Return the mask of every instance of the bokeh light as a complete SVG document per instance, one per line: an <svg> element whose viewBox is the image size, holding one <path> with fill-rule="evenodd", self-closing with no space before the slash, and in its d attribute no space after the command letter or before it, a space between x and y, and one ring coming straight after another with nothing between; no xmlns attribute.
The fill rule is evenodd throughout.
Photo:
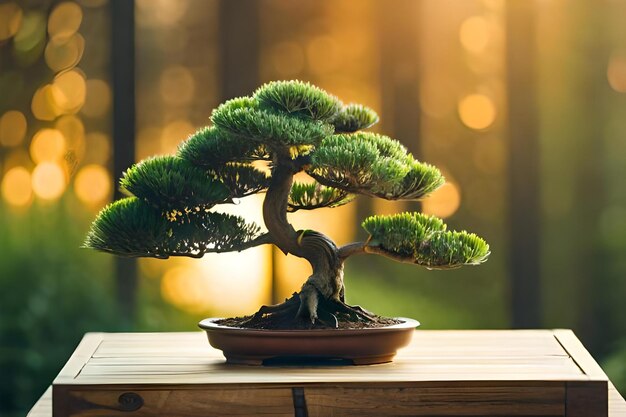
<svg viewBox="0 0 626 417"><path fill-rule="evenodd" d="M107 169L100 165L92 164L80 169L76 176L74 183L74 189L76 194L80 201L89 206L99 206L109 198L111 191L111 179Z"/></svg>
<svg viewBox="0 0 626 417"><path fill-rule="evenodd" d="M139 10L137 17L139 23L148 26L171 26L180 21L187 11L189 4L189 0L178 0L174 1L168 0L136 0L136 6Z"/></svg>
<svg viewBox="0 0 626 417"><path fill-rule="evenodd" d="M459 33L459 39L464 48L470 52L477 53L483 52L487 47L489 40L489 28L488 23L485 18L478 16L474 16L465 20L461 25Z"/></svg>
<svg viewBox="0 0 626 417"><path fill-rule="evenodd" d="M492 100L484 94L471 94L462 99L459 103L458 109L461 120L467 127L477 130L487 129L495 121L496 113L496 109Z"/></svg>
<svg viewBox="0 0 626 417"><path fill-rule="evenodd" d="M57 163L51 162L43 162L36 166L32 174L32 187L35 194L40 198L44 200L56 200L62 195L66 187L66 176L62 168Z"/></svg>
<svg viewBox="0 0 626 417"><path fill-rule="evenodd" d="M109 110L111 103L112 96L110 86L106 81L98 79L90 79L86 81L86 97L84 105L81 110L82 114L89 117L100 117L106 114Z"/></svg>
<svg viewBox="0 0 626 417"><path fill-rule="evenodd" d="M109 160L111 156L111 144L110 137L106 134L102 132L92 132L87 134L85 138L86 146L86 150L84 154L84 162L105 165Z"/></svg>
<svg viewBox="0 0 626 417"><path fill-rule="evenodd" d="M296 42L292 41L287 41L281 42L271 48L269 60L272 63L273 69L278 76L283 77L292 77L301 73L304 68L305 60L303 48Z"/></svg>
<svg viewBox="0 0 626 417"><path fill-rule="evenodd" d="M195 81L189 69L181 66L174 66L165 69L161 75L159 85L159 90L162 98L168 105L181 105L189 103L194 96L195 88Z"/></svg>
<svg viewBox="0 0 626 417"><path fill-rule="evenodd" d="M336 42L332 37L326 36L322 36L313 39L309 42L306 49L308 66L313 73L320 74L330 72L335 68L339 61L339 50Z"/></svg>
<svg viewBox="0 0 626 417"><path fill-rule="evenodd" d="M0 41L3 41L12 37L17 33L21 25L23 13L21 8L15 2L10 2L6 3L0 4Z"/></svg>
<svg viewBox="0 0 626 417"><path fill-rule="evenodd" d="M15 167L7 171L2 179L1 190L4 200L12 206L21 207L29 205L32 200L32 195L31 176L27 169L23 167Z"/></svg>
<svg viewBox="0 0 626 417"><path fill-rule="evenodd" d="M426 198L422 203L422 209L423 213L437 216L441 218L447 218L454 214L459 208L461 200L461 196L459 188L454 182L447 182Z"/></svg>
<svg viewBox="0 0 626 417"><path fill-rule="evenodd" d="M180 119L181 120L176 120L166 125L161 132L161 146L160 153L170 154L176 152L178 146L182 141L196 130L192 124L188 120Z"/></svg>
<svg viewBox="0 0 626 417"><path fill-rule="evenodd" d="M19 111L11 110L4 113L0 118L0 144L4 146L16 146L20 144L26 135L27 127L27 121L23 113Z"/></svg>
<svg viewBox="0 0 626 417"><path fill-rule="evenodd" d="M71 70L72 71L65 72L55 77L53 84L52 94L55 102L64 113L76 113L84 105L86 94L86 82L84 77L79 71Z"/></svg>
<svg viewBox="0 0 626 417"><path fill-rule="evenodd" d="M619 54L613 54L610 59L607 69L607 77L609 84L614 91L622 93L626 93L626 52Z"/></svg>
<svg viewBox="0 0 626 417"><path fill-rule="evenodd" d="M30 151L31 159L36 163L40 163L45 161L52 162L60 160L64 155L67 149L66 140L62 133L59 130L46 128L47 129L42 129L35 134L30 145Z"/></svg>
<svg viewBox="0 0 626 417"><path fill-rule="evenodd" d="M85 40L78 32L67 38L59 37L55 37L50 40L46 46L44 54L46 63L52 71L57 72L76 66L82 58L85 46Z"/></svg>
<svg viewBox="0 0 626 417"><path fill-rule="evenodd" d="M31 110L36 119L47 121L53 121L62 111L56 104L53 93L53 88L51 84L46 84L35 91L31 104Z"/></svg>
<svg viewBox="0 0 626 417"><path fill-rule="evenodd" d="M66 152L71 152L75 159L80 161L84 156L86 146L85 139L85 129L83 123L80 118L75 115L64 115L57 119L55 123L55 128L62 134L65 139Z"/></svg>
<svg viewBox="0 0 626 417"><path fill-rule="evenodd" d="M58 38L67 39L77 32L81 24L83 16L82 11L79 5L73 2L64 2L57 5L52 11L48 20L48 32L51 39Z"/></svg>
<svg viewBox="0 0 626 417"><path fill-rule="evenodd" d="M35 50L37 46L42 45L45 40L45 19L44 15L38 12L29 12L23 15L21 24L13 40L15 50L19 53L26 53L30 51Z"/></svg>

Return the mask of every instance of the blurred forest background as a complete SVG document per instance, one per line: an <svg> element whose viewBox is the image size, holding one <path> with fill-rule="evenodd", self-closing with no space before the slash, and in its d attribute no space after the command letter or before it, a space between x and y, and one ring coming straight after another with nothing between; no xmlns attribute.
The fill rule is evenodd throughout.
<svg viewBox="0 0 626 417"><path fill-rule="evenodd" d="M573 328L624 394L626 390L626 255L626 1L396 0L392 2L368 0L134 0L0 0L0 416L22 415L42 394L86 331L190 331L203 317L251 313L260 305L291 295L308 275L306 264L264 247L237 254L206 256L201 260L182 259L125 261L79 248L94 214L113 198L120 173L133 162L151 155L173 153L181 139L207 123L211 109L226 99L249 93L265 81L296 78L317 84L347 102L360 102L378 111L382 122L373 129L400 140L421 160L438 165L449 182L423 203L383 202L361 198L351 205L292 216L297 227L319 229L344 244L363 235L358 223L366 214L418 209L444 217L452 228L465 228L485 237L492 246L492 257L484 266L451 271L429 271L372 257L353 259L346 267L347 299L381 314L415 317L428 329L465 328ZM259 222L261 201L252 197L233 207L233 211Z"/></svg>

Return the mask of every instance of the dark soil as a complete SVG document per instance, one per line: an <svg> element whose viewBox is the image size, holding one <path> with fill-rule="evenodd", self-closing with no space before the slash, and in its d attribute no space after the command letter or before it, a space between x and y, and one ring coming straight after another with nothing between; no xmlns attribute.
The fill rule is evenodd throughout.
<svg viewBox="0 0 626 417"><path fill-rule="evenodd" d="M227 318L215 322L223 326L253 329L282 330L336 329L359 329L383 327L401 323L400 320L379 316L365 310L358 306L350 306L344 303L328 300L321 301L318 307L318 318L313 324L308 317L298 317L297 313L300 306L300 300L298 294L294 293L291 298L287 299L281 304L261 307L255 314L241 317Z"/></svg>

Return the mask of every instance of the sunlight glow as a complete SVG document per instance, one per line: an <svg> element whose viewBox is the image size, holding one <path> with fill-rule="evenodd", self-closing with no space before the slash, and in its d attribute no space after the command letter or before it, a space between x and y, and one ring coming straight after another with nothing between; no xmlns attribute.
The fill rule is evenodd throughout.
<svg viewBox="0 0 626 417"><path fill-rule="evenodd" d="M0 118L0 145L7 146L16 146L20 144L26 135L27 127L27 122L23 112L12 110L4 113Z"/></svg>
<svg viewBox="0 0 626 417"><path fill-rule="evenodd" d="M17 33L21 25L23 13L21 8L13 2L0 4L0 41L3 41L12 37Z"/></svg>
<svg viewBox="0 0 626 417"><path fill-rule="evenodd" d="M81 168L75 178L74 187L77 197L85 204L89 206L99 206L109 198L111 193L111 179L109 173L103 166L92 164Z"/></svg>
<svg viewBox="0 0 626 417"><path fill-rule="evenodd" d="M33 194L31 183L31 176L26 168L19 166L11 169L5 174L2 180L1 187L2 195L6 202L13 206L22 207L29 205L31 203Z"/></svg>
<svg viewBox="0 0 626 417"><path fill-rule="evenodd" d="M80 6L73 2L64 2L57 5L52 11L48 20L48 32L51 38L58 38L67 39L77 32L81 24L83 15Z"/></svg>
<svg viewBox="0 0 626 417"><path fill-rule="evenodd" d="M426 214L433 215L443 218L449 217L457 211L460 205L461 200L461 196L459 188L454 182L446 182L445 184L435 191L425 199L422 201L422 212Z"/></svg>
<svg viewBox="0 0 626 417"><path fill-rule="evenodd" d="M495 106L492 100L487 96L480 94L471 94L462 99L459 103L458 109L461 120L467 127L477 130L482 130L492 125L495 120L496 114Z"/></svg>
<svg viewBox="0 0 626 417"><path fill-rule="evenodd" d="M32 187L36 195L40 198L46 200L56 200L62 195L66 188L66 177L64 171L58 164L50 162L43 162L34 169L32 176Z"/></svg>
<svg viewBox="0 0 626 417"><path fill-rule="evenodd" d="M42 129L34 135L30 145L30 151L31 159L36 163L40 163L46 161L57 161L63 157L66 151L66 141L64 136L59 130L53 129Z"/></svg>
<svg viewBox="0 0 626 417"><path fill-rule="evenodd" d="M459 33L459 39L464 48L470 52L477 53L483 52L487 47L489 40L489 35L488 24L485 18L478 16L474 16L465 20L461 25Z"/></svg>
<svg viewBox="0 0 626 417"><path fill-rule="evenodd" d="M607 70L607 78L611 88L617 92L622 93L626 93L626 53L621 55L617 54L613 54L610 59Z"/></svg>

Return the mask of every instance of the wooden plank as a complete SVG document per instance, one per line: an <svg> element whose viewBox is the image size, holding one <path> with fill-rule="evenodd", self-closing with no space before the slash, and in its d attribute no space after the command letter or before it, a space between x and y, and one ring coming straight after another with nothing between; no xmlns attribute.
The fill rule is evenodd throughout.
<svg viewBox="0 0 626 417"><path fill-rule="evenodd" d="M566 417L603 417L608 415L608 387L606 381L589 381L585 382L575 381L568 381L566 387Z"/></svg>
<svg viewBox="0 0 626 417"><path fill-rule="evenodd" d="M135 334L107 334L76 377L63 383L80 385L117 384L208 384L280 384L353 382L360 383L392 383L400 381L413 384L422 382L442 381L511 380L515 381L548 380L587 380L588 376L574 363L551 331L417 331L411 345L400 351L394 363L365 367L337 367L330 366L286 367L277 372L271 367L252 367L225 365L221 352L211 348L202 332L166 334L143 333Z"/></svg>
<svg viewBox="0 0 626 417"><path fill-rule="evenodd" d="M52 388L50 385L44 393L29 412L26 417L48 417L52 416Z"/></svg>
<svg viewBox="0 0 626 417"><path fill-rule="evenodd" d="M94 353L103 341L105 334L103 333L87 333L83 338L74 352L55 380L54 379L54 384L72 383L78 375L80 371L91 358Z"/></svg>
<svg viewBox="0 0 626 417"><path fill-rule="evenodd" d="M78 417L101 416L111 417L132 415L137 416L201 416L205 417L266 415L288 417L293 417L293 405L292 392L290 388L252 389L231 388L231 389L185 390L147 390L139 392L131 392L120 390L82 391L69 391L71 405L66 415ZM124 402L123 395L134 400Z"/></svg>
<svg viewBox="0 0 626 417"><path fill-rule="evenodd" d="M481 387L399 388L360 388L330 387L305 389L306 401L310 417L336 415L336 410L341 410L340 416L380 416L384 415L403 416L495 416L564 416L565 387L561 382L550 387L502 386L496 385Z"/></svg>
<svg viewBox="0 0 626 417"><path fill-rule="evenodd" d="M609 417L626 417L626 402L611 382L609 382Z"/></svg>
<svg viewBox="0 0 626 417"><path fill-rule="evenodd" d="M554 335L565 351L569 354L572 359L591 380L608 381L608 378L602 369L571 330L559 329L554 331Z"/></svg>

